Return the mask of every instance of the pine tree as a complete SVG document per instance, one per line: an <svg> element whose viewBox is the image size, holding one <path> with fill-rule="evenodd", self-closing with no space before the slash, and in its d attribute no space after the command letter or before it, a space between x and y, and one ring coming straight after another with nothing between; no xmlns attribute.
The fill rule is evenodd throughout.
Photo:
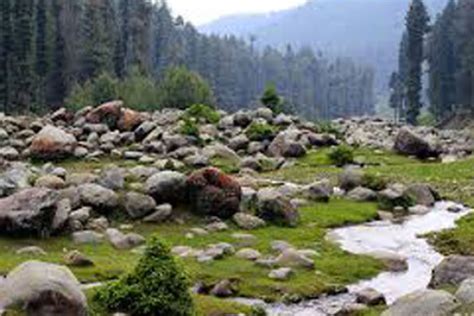
<svg viewBox="0 0 474 316"><path fill-rule="evenodd" d="M35 49L36 53L35 64L35 68L37 79L36 90L37 88L36 98L36 102L41 105L43 105L45 101L45 93L47 76L49 71L49 62L50 60L48 54L48 33L47 35L48 22L47 9L48 11L46 0L38 0L36 6L36 44Z"/></svg>
<svg viewBox="0 0 474 316"><path fill-rule="evenodd" d="M11 34L12 30L11 19L11 4L10 0L2 0L0 3L0 110L6 112L10 112L11 92L11 63L10 65L11 59L12 41Z"/></svg>
<svg viewBox="0 0 474 316"><path fill-rule="evenodd" d="M50 87L48 97L48 103L55 108L62 104L67 92L66 77L66 61L65 42L61 25L61 19L63 8L62 0L53 0L52 8L54 24L54 33L51 68L50 83Z"/></svg>
<svg viewBox="0 0 474 316"><path fill-rule="evenodd" d="M13 15L12 19L13 23L13 49L12 58L14 65L12 68L12 98L12 103L15 107L14 111L19 112L26 112L30 111L32 104L34 92L34 81L33 76L34 72L33 55L33 26L34 2L30 0L15 0L13 7Z"/></svg>
<svg viewBox="0 0 474 316"><path fill-rule="evenodd" d="M429 17L427 13L426 8L422 0L413 0L406 18L406 24L408 40L407 58L408 64L408 72L406 80L407 94L407 110L406 114L408 123L415 125L422 106L421 98L422 84L422 66L424 55L423 49L424 43L424 37L428 29Z"/></svg>

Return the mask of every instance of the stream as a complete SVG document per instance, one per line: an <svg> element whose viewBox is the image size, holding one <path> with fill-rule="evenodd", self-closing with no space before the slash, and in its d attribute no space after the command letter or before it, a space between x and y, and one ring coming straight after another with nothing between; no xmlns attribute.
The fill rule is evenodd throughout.
<svg viewBox="0 0 474 316"><path fill-rule="evenodd" d="M395 224L389 221L379 221L332 230L328 234L328 238L335 241L346 251L356 254L370 254L375 252L394 253L407 259L408 270L404 272L383 272L374 278L348 286L349 293L324 297L294 305L274 304L264 306L270 316L308 316L331 315L340 310L344 305L355 302L355 293L365 288L372 288L384 294L388 305L400 297L420 289L425 289L429 283L432 269L442 261L443 256L435 251L420 235L455 227L455 222L471 211L459 205L461 211L457 213L448 212L448 207L456 204L449 202L441 202L436 204L430 212L424 215L414 215L406 218L403 223Z"/></svg>

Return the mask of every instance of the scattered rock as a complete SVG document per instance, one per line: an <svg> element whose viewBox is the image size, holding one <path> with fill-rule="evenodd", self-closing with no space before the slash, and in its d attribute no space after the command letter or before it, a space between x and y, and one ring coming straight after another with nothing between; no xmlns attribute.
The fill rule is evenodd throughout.
<svg viewBox="0 0 474 316"><path fill-rule="evenodd" d="M172 205L170 204L163 204L156 207L154 212L148 216L143 219L144 222L153 223L161 223L165 221L171 217L172 213Z"/></svg>
<svg viewBox="0 0 474 316"><path fill-rule="evenodd" d="M402 128L398 133L395 139L394 149L399 153L411 156L415 156L419 158L424 159L431 157L439 157L439 151L431 146L431 145L420 136L416 134L407 128Z"/></svg>
<svg viewBox="0 0 474 316"><path fill-rule="evenodd" d="M359 303L364 304L369 306L384 305L386 304L385 298L383 294L371 288L366 288L356 293L356 299L357 303Z"/></svg>
<svg viewBox="0 0 474 316"><path fill-rule="evenodd" d="M215 168L206 168L195 172L187 179L186 183L188 194L193 210L198 214L210 216L216 216L220 218L229 218L239 211L240 207L240 202L242 193L240 185L237 181Z"/></svg>
<svg viewBox="0 0 474 316"><path fill-rule="evenodd" d="M103 239L103 235L93 231L77 231L79 232L74 232L72 235L73 242L76 244L96 244L101 243Z"/></svg>
<svg viewBox="0 0 474 316"><path fill-rule="evenodd" d="M469 278L474 277L474 257L454 255L446 257L432 272L432 277L430 283L430 287L437 288L448 285L452 285L456 286L460 285L463 281Z"/></svg>
<svg viewBox="0 0 474 316"><path fill-rule="evenodd" d="M278 269L272 270L268 275L269 278L277 280L288 280L293 273L293 270L290 268L280 268Z"/></svg>
<svg viewBox="0 0 474 316"><path fill-rule="evenodd" d="M80 287L80 284L70 270L65 267L57 265L35 261L29 261L22 264L11 271L0 288L0 306L5 308L11 306L23 306L27 315L43 316L52 315L60 315L83 316L87 315L87 303L86 298Z"/></svg>
<svg viewBox="0 0 474 316"><path fill-rule="evenodd" d="M64 258L66 265L76 267L82 267L93 266L94 264L92 260L88 258L80 252L76 250L75 250L68 253L64 256Z"/></svg>
<svg viewBox="0 0 474 316"><path fill-rule="evenodd" d="M412 184L405 190L404 194L410 198L415 204L429 207L434 205L437 199L438 194L429 186L425 184Z"/></svg>
<svg viewBox="0 0 474 316"><path fill-rule="evenodd" d="M77 144L76 138L72 135L67 133L61 129L48 124L34 137L30 147L30 152L33 157L41 159L57 159L66 157L72 155Z"/></svg>
<svg viewBox="0 0 474 316"><path fill-rule="evenodd" d="M79 192L81 200L84 204L92 207L97 211L101 212L113 209L118 206L118 198L117 194L113 191L96 184L83 184L78 187Z"/></svg>
<svg viewBox="0 0 474 316"><path fill-rule="evenodd" d="M298 267L302 267L312 269L314 268L314 262L313 260L308 258L297 251L297 250L290 248L283 250L281 254L276 258L276 262L281 266Z"/></svg>
<svg viewBox="0 0 474 316"><path fill-rule="evenodd" d="M254 249L250 248L242 248L244 249L240 249L235 255L237 255L235 256L242 259L254 261L258 259L262 256L260 252Z"/></svg>
<svg viewBox="0 0 474 316"><path fill-rule="evenodd" d="M361 187L357 187L349 192L347 196L350 199L361 202L366 201L375 201L377 198L377 193L372 190L367 188Z"/></svg>
<svg viewBox="0 0 474 316"><path fill-rule="evenodd" d="M248 214L239 212L239 213L234 214L233 219L235 223L236 223L238 227L247 230L251 230L263 227L266 225L265 221L255 216Z"/></svg>
<svg viewBox="0 0 474 316"><path fill-rule="evenodd" d="M277 195L270 195L259 199L257 207L256 215L267 222L273 223L277 225L295 227L298 225L300 218L298 210L287 200Z"/></svg>
<svg viewBox="0 0 474 316"><path fill-rule="evenodd" d="M390 306L388 310L382 313L382 316L408 316L406 315L415 316L451 316L455 310L460 305L454 296L444 291L426 290L421 290L405 296L397 300Z"/></svg>
<svg viewBox="0 0 474 316"><path fill-rule="evenodd" d="M156 207L156 203L153 198L147 195L142 194L134 192L128 192L125 196L125 200L124 204L127 214L133 219L140 219L147 215L148 215L154 211Z"/></svg>
<svg viewBox="0 0 474 316"><path fill-rule="evenodd" d="M463 304L468 305L474 303L474 278L470 277L472 278L465 279L461 284L457 291L456 290L455 297Z"/></svg>
<svg viewBox="0 0 474 316"><path fill-rule="evenodd" d="M155 174L149 178L146 182L145 187L145 191L154 198L157 203L168 203L183 202L183 197L185 196L186 180L186 176L181 173L173 171L163 171Z"/></svg>
<svg viewBox="0 0 474 316"><path fill-rule="evenodd" d="M226 279L221 281L214 286L210 292L210 294L214 296L223 298L230 297L236 294L238 292L237 291L233 282L229 280Z"/></svg>
<svg viewBox="0 0 474 316"><path fill-rule="evenodd" d="M142 236L135 233L124 234L116 229L110 228L106 230L106 235L109 241L115 248L123 250L131 249L141 245L145 243L145 238Z"/></svg>

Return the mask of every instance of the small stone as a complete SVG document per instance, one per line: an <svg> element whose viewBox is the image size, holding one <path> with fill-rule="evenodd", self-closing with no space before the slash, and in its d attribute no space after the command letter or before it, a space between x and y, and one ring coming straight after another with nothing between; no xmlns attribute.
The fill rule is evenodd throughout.
<svg viewBox="0 0 474 316"><path fill-rule="evenodd" d="M66 263L68 266L81 267L93 266L94 264L92 261L80 252L76 250L74 250L65 255L64 259Z"/></svg>
<svg viewBox="0 0 474 316"><path fill-rule="evenodd" d="M155 212L144 218L143 222L154 223L161 223L165 221L171 217L172 213L172 205L170 204L163 204L161 205L160 205L155 208Z"/></svg>
<svg viewBox="0 0 474 316"><path fill-rule="evenodd" d="M384 298L383 294L371 288L366 288L356 293L356 297L357 303L359 303L364 304L369 306L382 305L386 304L385 298Z"/></svg>
<svg viewBox="0 0 474 316"><path fill-rule="evenodd" d="M281 268L274 270L272 270L268 275L269 278L277 280L285 280L289 279L292 274L293 274L293 270L291 268L287 268L283 267L285 268Z"/></svg>
<svg viewBox="0 0 474 316"><path fill-rule="evenodd" d="M75 232L72 234L73 242L76 244L97 244L102 242L103 236L102 234L97 233L93 231L78 231L80 232Z"/></svg>
<svg viewBox="0 0 474 316"><path fill-rule="evenodd" d="M280 240L276 240L271 242L271 249L278 252L283 252L284 250L294 248L292 245L285 241Z"/></svg>
<svg viewBox="0 0 474 316"><path fill-rule="evenodd" d="M258 259L262 256L260 252L254 249L250 248L243 248L236 253L236 257L247 260L254 261Z"/></svg>
<svg viewBox="0 0 474 316"><path fill-rule="evenodd" d="M176 246L171 249L171 253L176 256L182 257L186 257L191 255L193 251L193 250L191 247L187 246Z"/></svg>
<svg viewBox="0 0 474 316"><path fill-rule="evenodd" d="M276 259L277 263L281 266L300 267L302 267L312 269L314 268L314 261L299 253L297 250L289 248L290 249L285 249Z"/></svg>
<svg viewBox="0 0 474 316"><path fill-rule="evenodd" d="M202 228L194 227L196 228L191 228L190 231L192 233L195 235L200 236L205 236L209 234L208 231Z"/></svg>
<svg viewBox="0 0 474 316"><path fill-rule="evenodd" d="M228 230L229 228L227 224L219 221L220 222L217 222L211 223L205 226L205 229L210 232L219 232Z"/></svg>
<svg viewBox="0 0 474 316"><path fill-rule="evenodd" d="M234 213L233 219L235 223L236 223L238 227L247 230L251 230L263 227L266 225L265 221L255 216L248 214L240 212L235 214Z"/></svg>

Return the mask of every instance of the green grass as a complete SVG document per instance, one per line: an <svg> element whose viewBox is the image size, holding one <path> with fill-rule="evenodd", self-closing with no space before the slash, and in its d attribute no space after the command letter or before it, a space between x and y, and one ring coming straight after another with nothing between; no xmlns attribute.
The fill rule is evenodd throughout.
<svg viewBox="0 0 474 316"><path fill-rule="evenodd" d="M305 298L314 297L324 292L377 274L383 268L379 262L368 257L348 254L333 244L325 240L326 228L372 220L376 215L376 205L369 203L357 203L344 200L334 200L327 204L314 204L301 210L302 224L297 228L283 228L271 226L251 232L258 238L251 246L266 255L272 255L270 244L272 240L284 240L299 248L314 249L321 255L315 258L316 271L299 269L293 278L286 282L272 280L267 277L269 269L256 266L253 262L242 260L232 256L206 264L200 264L194 259L184 259L184 265L192 280L210 284L225 278L234 278L239 281L239 296L260 298L271 301L280 299L287 294ZM127 251L116 250L106 243L96 245L74 246L68 237L57 237L46 240L24 240L0 238L0 273L4 274L17 265L31 258L24 256L16 255L16 250L24 246L37 245L49 253L40 260L58 263L64 263L62 258L66 249L78 249L94 261L96 266L85 268L71 268L81 282L93 282L111 279L131 270L139 258L138 254ZM229 231L211 234L190 239L184 237L190 228L200 226L201 220L192 217L183 225L176 224L150 225L138 225L133 229L147 237L156 234L172 245L186 245L198 248L217 242L232 242L237 248L241 247L231 235L235 232L241 232L229 223L231 227Z"/></svg>

